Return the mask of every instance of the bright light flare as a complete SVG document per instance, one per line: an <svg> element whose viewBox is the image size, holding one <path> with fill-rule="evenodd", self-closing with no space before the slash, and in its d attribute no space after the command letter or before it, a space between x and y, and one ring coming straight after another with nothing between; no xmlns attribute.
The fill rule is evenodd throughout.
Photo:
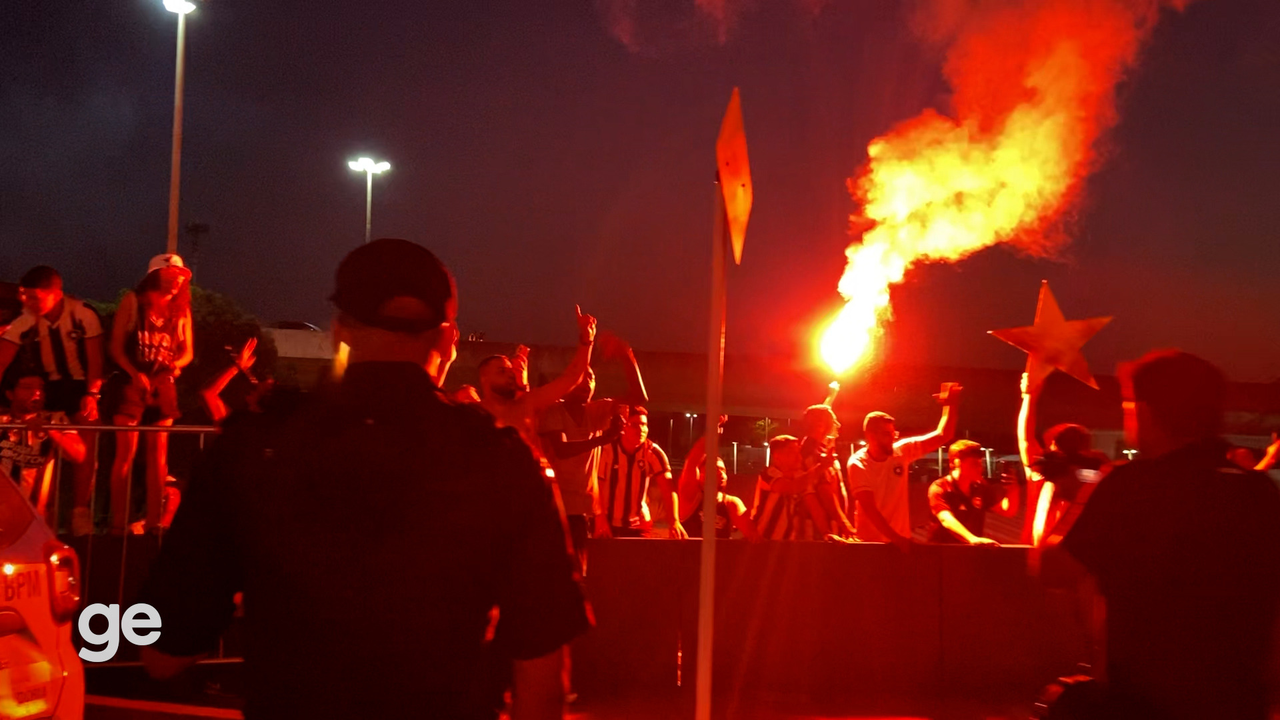
<svg viewBox="0 0 1280 720"><path fill-rule="evenodd" d="M846 300L846 304L825 331L820 342L820 355L837 376L847 373L865 358L878 331L880 321L889 318L889 282L900 282L906 269L906 261L882 245L869 245L851 246L847 252L848 264L837 289Z"/></svg>
<svg viewBox="0 0 1280 720"><path fill-rule="evenodd" d="M367 157L362 157L355 161L349 161L348 165L353 171L367 172L379 174L390 169L390 163L385 161L377 162Z"/></svg>
<svg viewBox="0 0 1280 720"><path fill-rule="evenodd" d="M164 0L163 4L166 9L171 12L182 15L188 14L196 9L196 5L188 0Z"/></svg>

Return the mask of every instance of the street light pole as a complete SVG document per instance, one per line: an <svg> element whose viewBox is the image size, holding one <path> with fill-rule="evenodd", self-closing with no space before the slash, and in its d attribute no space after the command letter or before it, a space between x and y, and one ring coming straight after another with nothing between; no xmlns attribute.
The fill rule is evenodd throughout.
<svg viewBox="0 0 1280 720"><path fill-rule="evenodd" d="M164 8L178 15L174 95L174 106L171 159L171 176L169 198L168 224L166 253L177 253L179 198L180 194L180 164L182 133L185 57L185 18L196 6L186 0L164 0Z"/></svg>
<svg viewBox="0 0 1280 720"><path fill-rule="evenodd" d="M372 186L373 172L370 170L366 172L367 180L366 207L366 214L365 241L366 244L371 240L371 217L372 195Z"/></svg>
<svg viewBox="0 0 1280 720"><path fill-rule="evenodd" d="M352 170L365 172L367 177L366 208L365 243L369 242L371 238L372 181L374 174L379 174L390 169L390 164L384 161L375 163L371 158L362 157L355 161L351 161L347 164Z"/></svg>

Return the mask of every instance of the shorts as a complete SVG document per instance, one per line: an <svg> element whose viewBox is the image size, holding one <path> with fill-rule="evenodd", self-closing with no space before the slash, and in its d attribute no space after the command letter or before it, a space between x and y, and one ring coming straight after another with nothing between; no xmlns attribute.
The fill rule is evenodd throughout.
<svg viewBox="0 0 1280 720"><path fill-rule="evenodd" d="M115 416L126 418L130 423L149 424L160 421L177 419L182 415L179 411L175 380L170 373L150 377L151 387L149 392L145 392L132 382L122 388L120 402L115 412Z"/></svg>

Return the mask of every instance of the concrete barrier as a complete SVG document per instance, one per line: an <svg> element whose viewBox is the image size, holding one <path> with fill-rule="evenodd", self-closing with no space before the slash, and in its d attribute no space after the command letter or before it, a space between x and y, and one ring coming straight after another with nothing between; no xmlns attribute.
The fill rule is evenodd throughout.
<svg viewBox="0 0 1280 720"><path fill-rule="evenodd" d="M1027 702L1049 681L1084 661L1085 637L1071 598L1047 591L1025 573L1027 548L948 546L922 546L905 555L891 546L729 541L718 545L714 682L717 696L738 702L850 712L891 709L906 713L956 700ZM596 614L597 628L574 645L575 683L586 696L664 695L691 691L695 669L699 541L621 540L593 541L586 585Z"/></svg>

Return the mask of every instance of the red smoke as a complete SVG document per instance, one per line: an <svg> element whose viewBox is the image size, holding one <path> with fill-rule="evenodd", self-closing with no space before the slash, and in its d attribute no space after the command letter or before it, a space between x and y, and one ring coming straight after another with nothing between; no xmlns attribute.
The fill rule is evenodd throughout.
<svg viewBox="0 0 1280 720"><path fill-rule="evenodd" d="M890 317L889 289L921 262L954 262L999 242L1014 242L1037 253L1049 251L1044 232L1080 192L1081 181L1097 163L1096 140L1116 122L1115 88L1134 62L1162 7L1184 8L1188 0L931 0L920 5L914 24L926 39L948 45L945 73L954 91L951 116L928 110L871 142L864 171L848 185L863 211L850 220L862 237L846 250L848 263L838 289L848 302L822 337L819 351L836 372L844 372L864 357L882 323Z"/></svg>

